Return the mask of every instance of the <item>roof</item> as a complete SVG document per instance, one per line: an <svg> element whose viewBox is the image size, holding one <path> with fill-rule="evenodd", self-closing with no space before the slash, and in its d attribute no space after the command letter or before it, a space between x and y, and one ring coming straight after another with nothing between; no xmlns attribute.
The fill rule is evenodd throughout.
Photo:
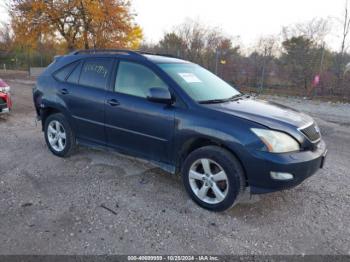
<svg viewBox="0 0 350 262"><path fill-rule="evenodd" d="M159 63L157 64L164 63L189 63L188 61L173 57L162 55L154 55L146 54L142 56L146 57L149 60L155 63Z"/></svg>

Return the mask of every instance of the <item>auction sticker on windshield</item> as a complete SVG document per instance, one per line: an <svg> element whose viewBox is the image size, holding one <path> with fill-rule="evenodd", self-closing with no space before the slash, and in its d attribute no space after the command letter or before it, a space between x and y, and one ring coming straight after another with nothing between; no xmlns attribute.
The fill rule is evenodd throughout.
<svg viewBox="0 0 350 262"><path fill-rule="evenodd" d="M200 83L202 82L197 76L192 73L177 73L188 83Z"/></svg>

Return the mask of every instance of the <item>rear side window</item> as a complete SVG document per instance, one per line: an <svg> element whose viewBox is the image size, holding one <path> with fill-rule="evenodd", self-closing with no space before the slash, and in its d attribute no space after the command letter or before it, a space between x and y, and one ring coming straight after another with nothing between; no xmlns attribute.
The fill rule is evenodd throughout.
<svg viewBox="0 0 350 262"><path fill-rule="evenodd" d="M54 77L59 80L61 81L65 81L70 73L74 69L78 62L75 62L70 64L66 66L65 66L54 73Z"/></svg>
<svg viewBox="0 0 350 262"><path fill-rule="evenodd" d="M82 65L82 63L79 63L79 65L75 67L75 68L71 74L69 76L66 81L69 83L78 84L81 71Z"/></svg>
<svg viewBox="0 0 350 262"><path fill-rule="evenodd" d="M91 60L93 59L89 60L86 60L86 61L83 66L80 76L79 84L83 85L97 88L101 89L105 89L108 81L108 78L110 74L112 63L112 59L97 59Z"/></svg>

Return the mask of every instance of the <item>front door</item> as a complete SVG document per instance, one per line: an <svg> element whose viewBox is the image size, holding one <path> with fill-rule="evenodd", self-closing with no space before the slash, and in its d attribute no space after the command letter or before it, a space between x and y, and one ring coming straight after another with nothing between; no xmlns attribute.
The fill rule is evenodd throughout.
<svg viewBox="0 0 350 262"><path fill-rule="evenodd" d="M138 155L151 160L169 163L171 149L173 144L174 128L174 108L168 105L151 102L146 99L150 88L156 87L165 88L169 87L151 69L142 64L126 61L120 61L118 66L115 83L114 90L107 93L106 104L106 130L108 143L112 146L121 149L134 155Z"/></svg>

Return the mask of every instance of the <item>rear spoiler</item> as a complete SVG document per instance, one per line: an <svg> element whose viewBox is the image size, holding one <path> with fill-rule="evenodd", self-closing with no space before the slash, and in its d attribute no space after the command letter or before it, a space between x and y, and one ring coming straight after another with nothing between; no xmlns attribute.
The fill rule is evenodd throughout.
<svg viewBox="0 0 350 262"><path fill-rule="evenodd" d="M53 63L54 63L60 60L63 56L61 55L56 55L55 57L54 55Z"/></svg>
<svg viewBox="0 0 350 262"><path fill-rule="evenodd" d="M54 56L53 60L47 67L47 68L51 66L60 60L63 56L59 55L55 55L57 56Z"/></svg>

